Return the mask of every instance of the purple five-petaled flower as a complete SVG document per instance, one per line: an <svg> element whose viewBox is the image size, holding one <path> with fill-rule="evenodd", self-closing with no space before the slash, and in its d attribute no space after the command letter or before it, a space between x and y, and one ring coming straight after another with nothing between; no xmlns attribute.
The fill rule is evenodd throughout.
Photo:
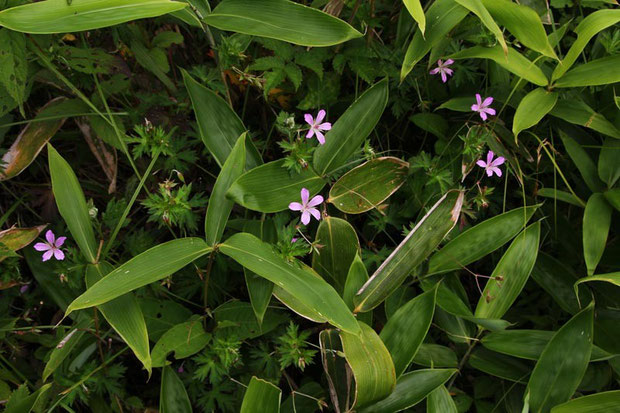
<svg viewBox="0 0 620 413"><path fill-rule="evenodd" d="M487 115L495 115L496 111L490 107L493 101L493 97L487 97L483 101L480 94L476 94L476 99L477 103L471 106L471 110L479 113L482 120L487 121Z"/></svg>
<svg viewBox="0 0 620 413"><path fill-rule="evenodd" d="M289 205L289 209L295 211L301 211L301 221L305 226L309 223L311 219L311 215L315 217L316 221L321 219L321 214L319 210L315 207L321 204L324 200L322 196L318 195L314 196L310 201L309 198L309 192L307 188L302 188L301 193L301 203L297 202L291 202Z"/></svg>
<svg viewBox="0 0 620 413"><path fill-rule="evenodd" d="M484 168L489 178L495 173L498 177L502 177L502 172L499 166L505 163L505 158L500 156L493 160L494 156L494 151L489 151L487 155L487 161L479 160L475 163L480 167Z"/></svg>
<svg viewBox="0 0 620 413"><path fill-rule="evenodd" d="M60 248L64 243L67 237L60 237L56 238L54 234L51 230L48 230L45 235L47 242L43 243L38 243L34 245L34 249L38 251L45 252L42 257L42 261L48 261L53 255L56 260L64 260L65 256L64 252Z"/></svg>
<svg viewBox="0 0 620 413"><path fill-rule="evenodd" d="M455 62L451 59L449 59L444 62L440 59L437 62L437 67L429 72L432 75L440 74L443 83L447 83L448 77L453 75L453 70L447 67L451 65Z"/></svg>
<svg viewBox="0 0 620 413"><path fill-rule="evenodd" d="M331 130L332 126L331 123L327 122L322 123L326 115L326 110L320 110L317 115L315 120L311 114L304 114L305 121L310 125L310 128L306 135L306 138L311 138L315 135L321 145L325 143L325 135L321 132Z"/></svg>

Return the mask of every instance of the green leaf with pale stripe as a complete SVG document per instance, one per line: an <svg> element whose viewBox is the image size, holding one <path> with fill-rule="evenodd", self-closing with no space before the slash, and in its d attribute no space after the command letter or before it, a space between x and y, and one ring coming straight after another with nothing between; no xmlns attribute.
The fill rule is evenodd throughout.
<svg viewBox="0 0 620 413"><path fill-rule="evenodd" d="M349 159L360 147L376 126L384 111L387 104L389 91L387 77L375 84L367 90L342 114L325 135L325 144L318 146L313 155L314 168L320 175L327 175L344 166Z"/></svg>
<svg viewBox="0 0 620 413"><path fill-rule="evenodd" d="M620 411L620 390L613 390L589 395L576 398L559 405L557 405L551 409L551 413L610 413Z"/></svg>
<svg viewBox="0 0 620 413"><path fill-rule="evenodd" d="M226 197L226 193L234 181L243 173L246 159L245 133L238 138L236 143L226 160L217 178L210 197L205 220L205 231L207 244L213 247L220 241L223 234L234 203Z"/></svg>
<svg viewBox="0 0 620 413"><path fill-rule="evenodd" d="M478 318L501 319L517 298L528 279L536 260L539 248L540 232L540 221L527 227L516 237L502 257L491 275L480 298L474 314Z"/></svg>
<svg viewBox="0 0 620 413"><path fill-rule="evenodd" d="M374 404L360 410L359 413L392 413L407 409L419 403L438 387L443 385L458 370L454 369L421 369L403 375L398 379L393 392L386 398Z"/></svg>
<svg viewBox="0 0 620 413"><path fill-rule="evenodd" d="M505 69L519 77L524 79L539 86L545 86L549 83L546 76L539 67L513 48L509 48L506 55L500 46L489 47L475 46L474 47L462 50L448 57L456 60L479 58L492 60Z"/></svg>
<svg viewBox="0 0 620 413"><path fill-rule="evenodd" d="M261 325L266 311L271 299L274 288L274 284L268 280L244 268L244 275L252 308L255 314L258 323ZM245 224L243 228L244 232L250 233L263 241L270 243L277 243L277 235L275 225L272 220L262 220L260 221L252 221Z"/></svg>
<svg viewBox="0 0 620 413"><path fill-rule="evenodd" d="M589 361L592 348L594 304L593 301L589 306L577 314L558 330L543 351L532 373L526 389L526 394L529 398L530 412L547 412L553 407L569 400L576 390L584 375Z"/></svg>
<svg viewBox="0 0 620 413"><path fill-rule="evenodd" d="M583 217L583 248L587 271L589 276L593 275L604 252L611 224L611 219L613 210L611 206L606 200L603 194L599 193L594 193L589 198L586 205Z"/></svg>
<svg viewBox="0 0 620 413"><path fill-rule="evenodd" d="M409 45L402 65L400 77L402 81L411 71L416 64L440 41L444 39L451 30L463 20L468 13L467 9L458 4L453 0L435 0L426 12L426 20L428 24L424 33L417 31Z"/></svg>
<svg viewBox="0 0 620 413"><path fill-rule="evenodd" d="M74 32L90 30L111 26L137 19L155 17L183 9L187 3L164 0L75 0L71 1L63 0L45 0L6 9L0 12L0 25L15 31L36 34L45 34Z"/></svg>
<svg viewBox="0 0 620 413"><path fill-rule="evenodd" d="M538 124L553 108L557 102L558 96L556 92L550 92L542 88L536 88L527 94L520 102L515 113L512 130L515 137L522 131Z"/></svg>
<svg viewBox="0 0 620 413"><path fill-rule="evenodd" d="M342 20L314 8L286 0L222 0L210 14L204 17L204 22L219 29L223 30L276 39L304 46L329 46L339 44L363 35Z"/></svg>
<svg viewBox="0 0 620 413"><path fill-rule="evenodd" d="M284 165L285 159L270 162L255 168L240 176L230 187L226 196L245 208L266 213L272 213L286 210L291 202L295 201L299 202L301 198L301 188L308 188L311 197L318 193L325 185L325 181L309 168L305 169L300 173L288 170Z"/></svg>
<svg viewBox="0 0 620 413"><path fill-rule="evenodd" d="M148 372L150 377L152 364L150 352L148 333L142 311L132 292L127 293L109 302L102 304L97 307L107 321L131 349L143 365ZM93 265L88 265L86 269L85 279L87 288L89 288L112 272L114 268L107 262L103 262Z"/></svg>
<svg viewBox="0 0 620 413"><path fill-rule="evenodd" d="M537 209L538 205L514 209L490 218L463 232L449 242L430 258L428 274L441 273L460 269L480 259L501 247L519 233L524 227Z"/></svg>
<svg viewBox="0 0 620 413"><path fill-rule="evenodd" d="M66 161L49 143L48 146L48 154L53 193L60 213L68 227L73 238L88 261L93 263L96 261L97 249L97 244L91 222L86 201L78 180L70 165Z"/></svg>
<svg viewBox="0 0 620 413"><path fill-rule="evenodd" d="M620 140L620 131L608 120L601 114L596 112L582 100L576 99L559 99L550 114L570 123L586 127L601 133L615 138Z"/></svg>
<svg viewBox="0 0 620 413"><path fill-rule="evenodd" d="M540 17L536 11L529 7L507 0L482 0L482 2L497 24L504 27L516 37L523 45L544 55L556 59L557 57L551 46L547 36Z"/></svg>
<svg viewBox="0 0 620 413"><path fill-rule="evenodd" d="M182 381L181 380L170 366L165 366L162 371L160 395L159 413L192 413L192 407L186 390Z"/></svg>
<svg viewBox="0 0 620 413"><path fill-rule="evenodd" d="M234 235L220 245L220 251L229 256L248 269L272 282L286 291L303 305L316 312L319 316L323 317L333 325L345 331L358 334L360 329L355 318L335 290L326 282L311 270L302 268L302 264L298 262L287 262L273 251L271 245L263 242L254 236L246 233L240 233Z"/></svg>
<svg viewBox="0 0 620 413"><path fill-rule="evenodd" d="M597 33L620 22L620 9L606 9L604 10L599 10L586 16L579 24L575 30L577 34L577 39L572 43L571 47L563 60L559 62L552 74L551 80L554 81L562 77L566 73L579 57L587 44Z"/></svg>
<svg viewBox="0 0 620 413"><path fill-rule="evenodd" d="M617 69L620 67L620 55L613 55L597 59L581 65L567 72L554 83L554 87L562 88L567 87L577 87L596 86L610 84L620 82L620 70Z"/></svg>
<svg viewBox="0 0 620 413"><path fill-rule="evenodd" d="M424 34L426 26L426 20L422 6L420 0L403 0L403 2L409 12L413 18L418 24L420 31Z"/></svg>
<svg viewBox="0 0 620 413"><path fill-rule="evenodd" d="M104 278L93 285L71 303L66 311L67 315L73 311L103 304L136 289L167 277L189 264L198 258L210 252L211 248L201 238L181 238L157 245L123 264L110 273Z"/></svg>
<svg viewBox="0 0 620 413"><path fill-rule="evenodd" d="M61 339L53 350L51 351L50 356L45 365L42 375L43 382L45 382L70 354L73 349L79 344L89 328L93 326L93 320L83 315L76 324Z"/></svg>
<svg viewBox="0 0 620 413"><path fill-rule="evenodd" d="M580 279L575 283L574 287L576 295L578 294L578 286L583 283L588 282L604 282L613 284L620 287L620 272L616 272L614 273L610 273L597 275L593 275ZM595 351L596 347L593 350L593 356Z"/></svg>
<svg viewBox="0 0 620 413"><path fill-rule="evenodd" d="M433 318L437 291L437 286L431 290L417 296L398 309L394 315L390 318L381 331L380 337L385 344L392 357L397 377L399 377L407 368L415 356L419 347L422 343L428 332Z"/></svg>
<svg viewBox="0 0 620 413"><path fill-rule="evenodd" d="M350 267L355 257L360 251L360 246L356 231L351 224L345 220L333 217L327 217L320 222L315 238L320 245L320 249L314 250L312 258L312 268L320 275L334 286L338 292L342 292L349 272Z"/></svg>
<svg viewBox="0 0 620 413"><path fill-rule="evenodd" d="M265 380L253 376L246 390L241 407L240 413L253 413L259 411L262 413L280 413L281 390L273 384Z"/></svg>
<svg viewBox="0 0 620 413"><path fill-rule="evenodd" d="M344 332L340 333L344 355L352 371L355 381L355 394L353 406L359 408L383 399L393 391L396 381L394 366L390 353L381 339L373 329L360 321L361 335Z"/></svg>
<svg viewBox="0 0 620 413"><path fill-rule="evenodd" d="M331 188L327 202L331 203L340 211L351 214L358 214L376 208L402 186L406 179L409 168L409 164L397 158L391 157L381 157L369 161L353 169L340 178Z"/></svg>
<svg viewBox="0 0 620 413"><path fill-rule="evenodd" d="M457 413L458 411L457 407L449 392L445 386L438 386L435 390L431 392L427 398L427 413Z"/></svg>
<svg viewBox="0 0 620 413"><path fill-rule="evenodd" d="M442 197L417 224L407 236L381 265L353 299L356 306L355 312L364 312L372 310L382 302L403 283L413 270L429 256L457 223L465 195L460 191L451 191Z"/></svg>
<svg viewBox="0 0 620 413"><path fill-rule="evenodd" d="M193 79L185 70L181 70L186 88L191 99L201 139L219 166L223 166L234 146L237 139L247 131L241 120L225 101L214 92ZM247 171L263 163L261 158L250 139L246 139L246 157L245 166Z"/></svg>

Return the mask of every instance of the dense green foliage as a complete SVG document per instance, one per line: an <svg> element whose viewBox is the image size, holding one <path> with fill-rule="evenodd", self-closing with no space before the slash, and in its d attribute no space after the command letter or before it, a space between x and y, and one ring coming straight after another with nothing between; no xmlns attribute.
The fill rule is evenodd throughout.
<svg viewBox="0 0 620 413"><path fill-rule="evenodd" d="M127 0L0 0L0 406L8 412L363 412L619 412L620 400L620 88L620 11L616 0Z"/></svg>

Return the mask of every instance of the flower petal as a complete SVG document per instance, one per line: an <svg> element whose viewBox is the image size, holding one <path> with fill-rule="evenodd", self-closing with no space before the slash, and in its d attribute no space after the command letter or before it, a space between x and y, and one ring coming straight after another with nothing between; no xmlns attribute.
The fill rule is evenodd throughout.
<svg viewBox="0 0 620 413"><path fill-rule="evenodd" d="M326 115L326 111L322 109L318 112L315 123L318 124L319 124L322 122Z"/></svg>
<svg viewBox="0 0 620 413"><path fill-rule="evenodd" d="M50 245L53 245L55 241L55 237L54 233L50 230L48 230L45 235L46 239Z"/></svg>
<svg viewBox="0 0 620 413"><path fill-rule="evenodd" d="M34 245L34 249L37 251L46 251L52 248L49 244L45 243L38 243Z"/></svg>
<svg viewBox="0 0 620 413"><path fill-rule="evenodd" d="M67 237L62 236L64 237L59 237L56 239L55 246L57 247L61 247L63 245L67 238Z"/></svg>
<svg viewBox="0 0 620 413"><path fill-rule="evenodd" d="M447 81L447 76L445 72L446 71L441 71L441 78L443 83L446 83Z"/></svg>
<svg viewBox="0 0 620 413"><path fill-rule="evenodd" d="M482 103L481 95L480 94L476 94L475 96L476 98L477 104L480 106Z"/></svg>
<svg viewBox="0 0 620 413"><path fill-rule="evenodd" d="M42 259L43 262L47 261L53 256L54 252L51 248L50 250L49 250L43 254Z"/></svg>
<svg viewBox="0 0 620 413"><path fill-rule="evenodd" d="M313 127L309 129L306 135L306 138L312 138L315 132L315 131L314 127Z"/></svg>
<svg viewBox="0 0 620 413"><path fill-rule="evenodd" d="M487 120L487 116L485 112L484 111L480 111L479 113L481 118L482 118L483 121L486 121Z"/></svg>
<svg viewBox="0 0 620 413"><path fill-rule="evenodd" d="M441 59L438 59L437 64L440 68L441 67L443 66L443 63Z"/></svg>
<svg viewBox="0 0 620 413"><path fill-rule="evenodd" d="M482 105L487 107L492 104L492 103L494 99L493 97L486 97L482 103Z"/></svg>
<svg viewBox="0 0 620 413"><path fill-rule="evenodd" d="M493 161L494 156L495 156L494 152L490 150L487 155L487 162L486 160L487 165L491 165Z"/></svg>
<svg viewBox="0 0 620 413"><path fill-rule="evenodd" d="M453 70L448 68L445 68L444 71L447 75L452 76L453 74Z"/></svg>
<svg viewBox="0 0 620 413"><path fill-rule="evenodd" d="M300 211L303 209L303 205L301 203L297 202L291 202L289 205L289 209L293 211Z"/></svg>
<svg viewBox="0 0 620 413"><path fill-rule="evenodd" d="M493 175L493 170L491 168L487 168L486 171L488 177L492 177Z"/></svg>
<svg viewBox="0 0 620 413"><path fill-rule="evenodd" d="M64 252L63 251L59 249L55 249L54 252L54 256L56 259L57 260L64 260L65 256Z"/></svg>
<svg viewBox="0 0 620 413"><path fill-rule="evenodd" d="M314 126L314 119L312 115L307 113L307 114L304 115L305 122L312 126L313 124Z"/></svg>
<svg viewBox="0 0 620 413"><path fill-rule="evenodd" d="M444 64L444 66L448 66L453 64L454 62L454 60L452 59L447 59Z"/></svg>
<svg viewBox="0 0 620 413"><path fill-rule="evenodd" d="M321 204L324 200L324 198L320 195L315 195L317 196L313 197L307 205L309 207L314 207Z"/></svg>
<svg viewBox="0 0 620 413"><path fill-rule="evenodd" d="M317 130L316 132L316 136L318 140L321 145L325 144L325 136L321 132Z"/></svg>
<svg viewBox="0 0 620 413"><path fill-rule="evenodd" d="M304 210L302 214L301 219L302 224L307 225L310 221L311 217L310 216L310 212L309 214L308 210Z"/></svg>
<svg viewBox="0 0 620 413"><path fill-rule="evenodd" d="M504 164L505 160L505 158L500 156L501 157L496 158L492 163L491 166L496 167L501 165Z"/></svg>
<svg viewBox="0 0 620 413"><path fill-rule="evenodd" d="M500 168L496 167L490 167L491 174L491 176L493 172L499 177L503 176L502 175L502 172Z"/></svg>
<svg viewBox="0 0 620 413"><path fill-rule="evenodd" d="M479 112L480 108L478 104L474 104L471 106L471 110L475 112Z"/></svg>
<svg viewBox="0 0 620 413"><path fill-rule="evenodd" d="M309 196L310 196L309 191L307 188L302 188L301 191L301 202L303 206L306 206L308 202Z"/></svg>
<svg viewBox="0 0 620 413"><path fill-rule="evenodd" d="M440 72L440 68L439 67L432 70L429 72L431 75L435 75Z"/></svg>
<svg viewBox="0 0 620 413"><path fill-rule="evenodd" d="M487 108L483 109L485 112L492 116L496 114L496 113L495 109L490 108Z"/></svg>
<svg viewBox="0 0 620 413"><path fill-rule="evenodd" d="M321 215L319 210L315 208L311 208L307 211L312 214L316 220L320 220L321 219Z"/></svg>
<svg viewBox="0 0 620 413"><path fill-rule="evenodd" d="M478 160L476 163L477 165L481 167L486 168L487 164L482 160Z"/></svg>
<svg viewBox="0 0 620 413"><path fill-rule="evenodd" d="M318 126L318 129L322 131L327 131L331 130L332 126L332 124L328 122L324 122Z"/></svg>

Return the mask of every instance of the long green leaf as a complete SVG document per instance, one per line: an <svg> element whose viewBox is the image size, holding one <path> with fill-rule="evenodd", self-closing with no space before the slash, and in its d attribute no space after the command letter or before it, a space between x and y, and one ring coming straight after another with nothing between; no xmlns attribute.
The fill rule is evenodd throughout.
<svg viewBox="0 0 620 413"><path fill-rule="evenodd" d="M383 399L393 391L396 383L396 377L394 367L390 353L380 338L372 328L360 321L361 335L356 335L345 332L340 333L344 355L353 373L356 385L353 406L358 408Z"/></svg>
<svg viewBox="0 0 620 413"><path fill-rule="evenodd" d="M616 188L604 192L604 195L606 199L616 210L620 212L620 188Z"/></svg>
<svg viewBox="0 0 620 413"><path fill-rule="evenodd" d="M281 390L273 384L265 380L253 376L245 393L240 411L240 413L253 413L259 411L265 413L280 413Z"/></svg>
<svg viewBox="0 0 620 413"><path fill-rule="evenodd" d="M350 267L355 257L360 251L359 241L357 235L353 226L343 219L332 217L326 217L319 225L315 239L320 243L320 249L313 252L312 263L313 269L320 275L334 285L337 291L342 292L349 272Z"/></svg>
<svg viewBox="0 0 620 413"><path fill-rule="evenodd" d="M531 276L538 285L543 288L560 307L569 314L574 314L579 311L579 303L573 291L573 284L578 278L573 272L571 267L547 254L540 252L534 267Z"/></svg>
<svg viewBox="0 0 620 413"><path fill-rule="evenodd" d="M487 29L494 35L501 46L506 55L508 52L508 47L504 38L502 31L497 24L481 0L454 0L459 4L467 9L476 15Z"/></svg>
<svg viewBox="0 0 620 413"><path fill-rule="evenodd" d="M453 350L445 346L434 344L422 343L413 359L413 363L427 367L436 368L447 367L456 368L458 365L457 357Z"/></svg>
<svg viewBox="0 0 620 413"><path fill-rule="evenodd" d="M617 69L620 67L620 54L610 56L594 60L579 66L569 71L557 80L554 84L555 87L577 87L594 86L610 84L620 82L620 70Z"/></svg>
<svg viewBox="0 0 620 413"><path fill-rule="evenodd" d="M456 60L461 59L468 59L479 58L492 60L505 69L526 80L539 86L545 86L549 83L547 78L540 68L521 54L512 48L509 47L506 55L500 46L489 47L475 46L474 47L462 50L448 57Z"/></svg>
<svg viewBox="0 0 620 413"><path fill-rule="evenodd" d="M355 308L353 300L356 293L368 280L369 276L365 266L359 254L356 255L350 266L345 283L342 295L343 300L351 311ZM358 314L358 320L372 326L372 312Z"/></svg>
<svg viewBox="0 0 620 413"><path fill-rule="evenodd" d="M331 188L327 202L331 203L340 211L351 214L359 214L377 207L402 186L406 179L409 168L409 164L397 158L391 157L381 157L369 161L353 169L340 178Z"/></svg>
<svg viewBox="0 0 620 413"><path fill-rule="evenodd" d="M559 405L557 405L551 409L551 413L615 413L619 411L620 401L620 390L613 390L615 391L610 391L593 394L576 398Z"/></svg>
<svg viewBox="0 0 620 413"><path fill-rule="evenodd" d="M244 268L244 276L246 283L251 304L259 325L262 324L263 319L271 298L274 288L274 284L268 280L251 272L246 268ZM273 243L277 243L277 236L274 222L270 220L263 220L259 221L252 221L244 225L243 230L255 236L261 240L266 242Z"/></svg>
<svg viewBox="0 0 620 413"><path fill-rule="evenodd" d="M109 302L99 305L98 308L108 322L131 349L143 365L150 375L152 365L150 353L148 333L142 311L138 303L132 293L128 293ZM95 265L89 265L86 270L85 278L87 287L89 288L113 271L113 266L105 261Z"/></svg>
<svg viewBox="0 0 620 413"><path fill-rule="evenodd" d="M192 78L186 71L182 70L185 86L191 99L201 139L219 166L223 166L234 146L237 139L247 131L241 120L225 101L215 93ZM246 138L246 159L245 163L247 171L263 163L260 156L251 141Z"/></svg>
<svg viewBox="0 0 620 413"><path fill-rule="evenodd" d="M578 293L578 286L583 283L588 282L606 282L620 287L620 272L613 273L603 274L597 275L593 275L583 278L582 278L575 282L574 288L577 295ZM594 349L593 352L594 355Z"/></svg>
<svg viewBox="0 0 620 413"><path fill-rule="evenodd" d="M599 193L595 193L590 196L587 202L583 218L583 249L588 275L592 277L604 252L611 224L612 209L611 205L607 202L603 194Z"/></svg>
<svg viewBox="0 0 620 413"><path fill-rule="evenodd" d="M318 276L313 276L311 270L300 268L301 263L289 263L275 253L270 245L263 242L254 236L246 233L240 233L234 235L220 245L220 251L229 256L253 272L267 279L288 292L306 306L315 311L335 326L351 333L358 334L360 329L353 315L334 289Z"/></svg>
<svg viewBox="0 0 620 413"><path fill-rule="evenodd" d="M245 134L239 137L232 150L225 162L219 174L212 191L207 209L205 221L205 231L207 244L213 247L220 241L223 234L231 211L234 203L226 197L226 193L234 181L243 173L245 164L246 153L245 138Z"/></svg>
<svg viewBox="0 0 620 413"><path fill-rule="evenodd" d="M577 314L563 326L558 331L545 348L532 373L528 383L526 393L529 397L530 411L536 413L549 411L552 407L569 400L577 388L586 370L592 349L593 331L593 321L594 307L592 302L588 307Z"/></svg>
<svg viewBox="0 0 620 413"><path fill-rule="evenodd" d="M489 350L483 347L479 347L470 354L469 365L474 368L487 374L517 383L526 383L527 378L531 373L532 368L528 362L522 360Z"/></svg>
<svg viewBox="0 0 620 413"><path fill-rule="evenodd" d="M536 222L524 229L522 233L517 236L499 262L491 275L480 298L474 314L477 318L501 319L517 298L528 279L536 260L539 247L540 231L540 222Z"/></svg>
<svg viewBox="0 0 620 413"><path fill-rule="evenodd" d="M403 2L406 7L408 11L416 22L417 22L421 32L424 34L426 26L426 20L422 6L420 0L403 0Z"/></svg>
<svg viewBox="0 0 620 413"><path fill-rule="evenodd" d="M421 369L402 375L397 381L394 391L386 398L366 408L361 409L359 413L392 413L407 409L417 404L425 398L438 387L443 385L457 370L453 369Z"/></svg>
<svg viewBox="0 0 620 413"><path fill-rule="evenodd" d="M431 290L419 295L401 307L396 312L388 321L382 330L380 336L392 356L397 377L399 377L407 368L415 356L419 347L426 336L431 324L433 318L437 291L437 287Z"/></svg>
<svg viewBox="0 0 620 413"><path fill-rule="evenodd" d="M427 413L458 413L457 407L449 392L445 386L438 386L435 390L431 392L427 398Z"/></svg>
<svg viewBox="0 0 620 413"><path fill-rule="evenodd" d="M537 205L515 209L488 219L460 234L431 257L429 264L428 274L440 273L457 270L478 260L499 248L515 236L523 229L538 207Z"/></svg>
<svg viewBox="0 0 620 413"><path fill-rule="evenodd" d="M325 186L325 181L309 169L305 169L299 174L284 167L284 159L279 160L270 162L255 168L240 176L230 187L226 195L237 203L249 209L266 213L272 213L287 210L290 202L301 200L301 188L307 188L312 196L319 192Z"/></svg>
<svg viewBox="0 0 620 413"><path fill-rule="evenodd" d="M504 330L491 333L482 338L481 342L483 346L491 350L507 355L530 360L538 360L546 347L553 337L556 332L552 331L536 330ZM590 361L591 362L606 360L614 357L614 354L609 353L597 346L593 346Z"/></svg>
<svg viewBox="0 0 620 413"><path fill-rule="evenodd" d="M52 351L42 373L42 379L44 383L70 354L75 347L79 344L82 338L86 333L88 328L92 326L93 320L87 317L81 317L80 319L70 331L63 337Z"/></svg>
<svg viewBox="0 0 620 413"><path fill-rule="evenodd" d="M159 409L160 413L192 413L191 403L189 397L182 381L181 380L170 366L164 366L162 373L160 395L160 404Z"/></svg>
<svg viewBox="0 0 620 413"><path fill-rule="evenodd" d="M164 333L155 345L151 354L152 362L152 367L163 367L166 363L166 358L170 352L174 352L174 356L176 360L186 358L202 350L210 341L211 335L205 331L202 325L202 320L197 316L192 316L192 318L186 322L174 326Z"/></svg>
<svg viewBox="0 0 620 413"><path fill-rule="evenodd" d="M550 44L541 20L537 12L531 8L508 0L482 0L482 2L498 25L505 27L511 33L525 46L551 58L558 59Z"/></svg>
<svg viewBox="0 0 620 413"><path fill-rule="evenodd" d="M606 138L600 153L598 161L598 174L601 180L605 182L608 188L612 188L620 177L620 162L618 162L618 157L620 154L620 141L608 138Z"/></svg>
<svg viewBox="0 0 620 413"><path fill-rule="evenodd" d="M91 225L90 218L86 201L78 180L70 165L66 162L50 144L48 144L48 154L53 193L60 213L64 220L80 250L87 260L93 263L96 261L97 245L93 229Z"/></svg>
<svg viewBox="0 0 620 413"><path fill-rule="evenodd" d="M516 138L520 132L537 124L551 111L557 102L558 96L556 92L550 92L542 88L537 88L527 94L520 102L518 106L514 117L512 131Z"/></svg>
<svg viewBox="0 0 620 413"><path fill-rule="evenodd" d="M46 34L85 31L111 26L137 19L154 17L183 9L187 3L164 0L78 0L71 1L61 0L46 0L3 10L0 14L0 25L15 31L37 34Z"/></svg>
<svg viewBox="0 0 620 413"><path fill-rule="evenodd" d="M606 135L620 140L620 131L602 115L596 112L589 106L581 100L577 99L558 99L550 114L571 123L589 128Z"/></svg>
<svg viewBox="0 0 620 413"><path fill-rule="evenodd" d="M135 257L114 270L101 280L96 283L71 303L66 311L67 315L73 311L103 304L136 289L171 275L196 259L210 252L211 248L200 238L181 238L158 245Z"/></svg>
<svg viewBox="0 0 620 413"><path fill-rule="evenodd" d="M401 81L410 73L413 68L439 41L443 40L450 31L463 20L468 13L467 9L458 4L453 0L436 0L430 6L426 14L426 20L428 24L425 32L417 31L409 45L402 65L400 77Z"/></svg>
<svg viewBox="0 0 620 413"><path fill-rule="evenodd" d="M388 81L386 77L367 90L356 100L351 105L333 125L331 130L325 135L325 144L319 146L315 151L313 157L313 164L316 171L322 175L330 174L342 166L348 161L352 154L356 152L364 141L371 133L382 116L388 100Z"/></svg>
<svg viewBox="0 0 620 413"><path fill-rule="evenodd" d="M304 46L332 46L362 36L359 32L345 22L319 10L286 0L224 0L208 15L203 18L207 24L222 30L233 31L251 35L276 39Z"/></svg>
<svg viewBox="0 0 620 413"><path fill-rule="evenodd" d="M564 58L553 71L551 80L555 81L564 75L579 57L587 44L596 34L603 30L620 22L620 10L616 9L606 9L597 11L585 17L580 23L575 30L578 36L576 41L573 42L568 52Z"/></svg>
<svg viewBox="0 0 620 413"><path fill-rule="evenodd" d="M464 197L463 193L459 191L451 191L441 198L418 223L408 235L381 265L353 299L356 306L355 312L366 312L376 307L401 285L414 269L427 258L457 223Z"/></svg>

